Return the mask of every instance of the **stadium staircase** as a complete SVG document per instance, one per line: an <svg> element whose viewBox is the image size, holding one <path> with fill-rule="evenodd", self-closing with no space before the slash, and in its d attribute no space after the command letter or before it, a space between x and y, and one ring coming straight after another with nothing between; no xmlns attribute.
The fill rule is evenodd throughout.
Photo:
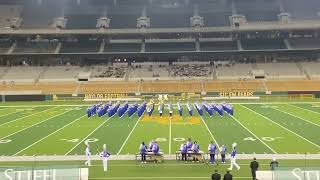
<svg viewBox="0 0 320 180"><path fill-rule="evenodd" d="M59 42L54 52L54 54L59 54L60 50L61 50L62 44L63 43Z"/></svg>
<svg viewBox="0 0 320 180"><path fill-rule="evenodd" d="M287 48L287 49L291 50L292 48L292 47L288 39L285 39L284 42Z"/></svg>
<svg viewBox="0 0 320 180"><path fill-rule="evenodd" d="M99 53L103 53L105 48L105 40L103 40L100 45L99 52Z"/></svg>
<svg viewBox="0 0 320 180"><path fill-rule="evenodd" d="M7 73L10 69L10 67L7 67L0 75L0 79L4 79L3 78Z"/></svg>
<svg viewBox="0 0 320 180"><path fill-rule="evenodd" d="M240 40L237 40L237 46L238 50L242 51L243 49L242 44Z"/></svg>
<svg viewBox="0 0 320 180"><path fill-rule="evenodd" d="M17 43L15 43L17 42L13 43L11 47L9 49L7 53L8 54L12 54L12 53L15 49L17 47Z"/></svg>
<svg viewBox="0 0 320 180"><path fill-rule="evenodd" d="M297 61L296 65L300 71L300 73L306 75L307 79L310 80L311 78L309 74L303 67L301 64L302 63L298 63Z"/></svg>

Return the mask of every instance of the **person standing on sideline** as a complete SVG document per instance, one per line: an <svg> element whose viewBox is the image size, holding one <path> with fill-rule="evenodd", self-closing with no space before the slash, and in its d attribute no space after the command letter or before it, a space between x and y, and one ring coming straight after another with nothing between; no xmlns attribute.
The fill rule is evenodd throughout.
<svg viewBox="0 0 320 180"><path fill-rule="evenodd" d="M279 164L274 157L273 159L270 163L270 167L271 171L273 171L277 168Z"/></svg>
<svg viewBox="0 0 320 180"><path fill-rule="evenodd" d="M87 161L86 160L85 165L90 167L91 165L91 160L90 155L91 157L91 152L89 144L87 141L85 141L86 149L85 148L85 153Z"/></svg>
<svg viewBox="0 0 320 180"><path fill-rule="evenodd" d="M217 171L216 169L214 174L212 174L211 179L214 180L221 180L221 176L218 172L218 169Z"/></svg>
<svg viewBox="0 0 320 180"><path fill-rule="evenodd" d="M233 143L232 146L233 149L231 153L231 161L230 168L227 169L231 171L233 168L234 165L237 169L238 170L240 170L240 166L236 163L236 157L237 153L236 148L237 144L235 143Z"/></svg>
<svg viewBox="0 0 320 180"><path fill-rule="evenodd" d="M212 140L211 142L208 146L208 151L210 155L210 159L209 163L212 164L216 163L215 162L216 148L216 146Z"/></svg>
<svg viewBox="0 0 320 180"><path fill-rule="evenodd" d="M182 143L184 144L181 144L180 148L181 154L182 158L181 156L182 161L186 161L184 162L187 163L187 147L186 143Z"/></svg>
<svg viewBox="0 0 320 180"><path fill-rule="evenodd" d="M101 159L102 157L104 171L107 172L108 168L107 169L108 163L108 159L110 155L111 154L107 151L106 144L103 145L103 150L100 154Z"/></svg>
<svg viewBox="0 0 320 180"><path fill-rule="evenodd" d="M141 162L142 163L146 163L146 157L147 147L143 141L142 144L140 146Z"/></svg>
<svg viewBox="0 0 320 180"><path fill-rule="evenodd" d="M223 180L232 180L233 178L233 177L230 173L230 171L227 171L223 178Z"/></svg>
<svg viewBox="0 0 320 180"><path fill-rule="evenodd" d="M221 156L221 161L224 165L225 163L225 159L227 151L227 148L223 145L222 144L220 152Z"/></svg>
<svg viewBox="0 0 320 180"><path fill-rule="evenodd" d="M259 167L259 163L255 160L257 159L255 157L252 162L250 164L251 171L253 180L256 180L256 171L257 171Z"/></svg>

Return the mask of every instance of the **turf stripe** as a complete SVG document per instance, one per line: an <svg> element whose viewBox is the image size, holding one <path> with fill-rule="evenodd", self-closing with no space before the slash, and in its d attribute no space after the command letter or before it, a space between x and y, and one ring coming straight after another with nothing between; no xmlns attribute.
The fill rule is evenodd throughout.
<svg viewBox="0 0 320 180"><path fill-rule="evenodd" d="M77 143L88 134L91 132L102 123L106 120L101 119L96 116L90 117L92 118L82 117L82 118L71 125L54 134L43 141L42 141L23 152L23 154L29 155L33 155L36 151L38 154L57 155L65 155L65 153L73 147Z"/></svg>
<svg viewBox="0 0 320 180"><path fill-rule="evenodd" d="M238 120L233 116L230 115L231 118L233 119L238 123L245 129L249 132L263 144L270 149L273 153L277 154L277 152L266 143L263 141L255 134L246 127Z"/></svg>
<svg viewBox="0 0 320 180"><path fill-rule="evenodd" d="M313 145L319 149L320 147L319 145L309 140L302 136L287 128L278 123L266 116L265 116L258 112L252 109L245 106L242 107L244 107L258 115L264 118L277 125L283 129L293 134L307 142Z"/></svg>
<svg viewBox="0 0 320 180"><path fill-rule="evenodd" d="M105 124L113 117L110 117L102 123L90 133L78 143L66 153L64 154L67 155L68 155L82 143L89 137L93 134Z"/></svg>
<svg viewBox="0 0 320 180"><path fill-rule="evenodd" d="M60 110L53 113L47 113L46 115L40 114L36 114L40 116L36 118L35 117L31 119L27 119L16 124L11 126L4 126L0 127L0 134L0 138L1 140L9 137L16 134L33 127L36 126L41 123L49 120L53 118L61 115L67 112L61 109ZM43 111L42 113L44 113ZM46 119L43 119L44 118Z"/></svg>
<svg viewBox="0 0 320 180"><path fill-rule="evenodd" d="M288 115L296 118L311 124L316 126L320 127L320 120L318 125L318 123L315 123L311 121L305 119L300 116L298 116L291 113L295 113L294 112L290 112L283 110L278 109L280 108L272 108L280 112L284 113Z"/></svg>
<svg viewBox="0 0 320 180"><path fill-rule="evenodd" d="M9 114L8 114L0 119L0 127L3 126L13 123L19 120L22 120L29 117L37 115L43 112L45 112L51 109L52 108L48 108L40 107L38 108L34 108L34 110L28 111L19 111L15 113ZM25 115L25 113L30 113L32 114ZM17 110L14 108L13 108L13 109Z"/></svg>
<svg viewBox="0 0 320 180"><path fill-rule="evenodd" d="M12 155L19 151L20 150L27 147L35 142L51 133L60 128L66 124L72 121L76 118L80 116L79 115L80 110L68 110L70 111L65 111L49 118L39 122L32 126L24 130L14 134L9 137L12 141L12 142L4 144L1 145L0 154ZM39 152L35 152L36 155ZM49 148L51 147L46 147Z"/></svg>
<svg viewBox="0 0 320 180"><path fill-rule="evenodd" d="M131 137L131 135L136 128L138 124L139 123L142 116L137 120L137 121L134 126L125 140L117 153L117 155L119 155L125 145L130 137Z"/></svg>
<svg viewBox="0 0 320 180"><path fill-rule="evenodd" d="M211 132L214 132L215 138L224 145L230 150L232 149L231 145L235 142L238 144L237 151L238 149L238 153L247 153L251 154L256 153L273 153L267 147L260 142L258 141L247 141L243 140L245 139L252 136L248 131L241 126L233 119L229 116L225 114L221 117L215 113L213 117L211 117L206 114L204 117L207 124ZM235 107L235 117L241 121L243 121L236 116L238 115L242 115L242 114L246 115L245 111L237 107Z"/></svg>
<svg viewBox="0 0 320 180"><path fill-rule="evenodd" d="M246 106L267 117L281 125L307 139L320 147L320 135L317 135L320 130L320 128L319 127L314 125L307 122L302 122L301 119L292 116L288 116L288 114L278 111L273 108L278 107L280 105L272 106L269 108L263 108L260 106L246 105Z"/></svg>
<svg viewBox="0 0 320 180"><path fill-rule="evenodd" d="M86 116L85 114L84 116L82 116L74 120L60 128L44 137L35 142L23 149L14 154L14 156L18 155L19 154L23 154L23 152L30 148L36 144L37 144L42 141L46 139L56 133L71 125L72 124L73 124L78 121L82 118Z"/></svg>
<svg viewBox="0 0 320 180"><path fill-rule="evenodd" d="M299 109L308 111L314 113L318 114L319 116L320 112L320 105L316 105L318 106L316 107L315 108L313 104L308 104L304 103L306 104L288 104L288 105L299 108Z"/></svg>

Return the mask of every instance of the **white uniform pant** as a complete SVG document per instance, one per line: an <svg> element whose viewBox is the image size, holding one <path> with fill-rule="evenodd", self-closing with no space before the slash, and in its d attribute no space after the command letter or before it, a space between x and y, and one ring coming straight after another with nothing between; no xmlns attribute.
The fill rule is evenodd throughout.
<svg viewBox="0 0 320 180"><path fill-rule="evenodd" d="M104 171L107 171L108 167L107 169L108 163L108 158L103 158L105 157L102 158Z"/></svg>
<svg viewBox="0 0 320 180"><path fill-rule="evenodd" d="M230 161L231 160L230 168L228 168L232 170L234 165L238 170L240 167L236 162L236 158L235 157L231 157Z"/></svg>
<svg viewBox="0 0 320 180"><path fill-rule="evenodd" d="M88 155L86 156L87 162L86 160L85 165L90 166L91 166L91 160L90 155Z"/></svg>

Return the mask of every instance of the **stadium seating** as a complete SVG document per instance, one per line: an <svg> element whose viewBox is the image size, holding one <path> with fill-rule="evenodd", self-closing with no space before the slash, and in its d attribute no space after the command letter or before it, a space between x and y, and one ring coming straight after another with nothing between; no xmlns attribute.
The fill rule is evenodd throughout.
<svg viewBox="0 0 320 180"><path fill-rule="evenodd" d="M216 67L216 71L217 79L230 79L228 80L234 79L238 80L239 79L254 79L254 77L252 73L252 68L253 68L252 64L229 64L225 65L221 65Z"/></svg>
<svg viewBox="0 0 320 180"><path fill-rule="evenodd" d="M51 82L70 81L76 81L78 77L79 72L84 72L89 70L87 70L77 66L49 66L42 74L39 80L41 82Z"/></svg>
<svg viewBox="0 0 320 180"><path fill-rule="evenodd" d="M100 42L98 41L88 41L84 40L86 41L81 41L67 42L63 42L62 49L61 47L60 53L77 53L94 52L98 52L100 46Z"/></svg>
<svg viewBox="0 0 320 180"><path fill-rule="evenodd" d="M306 39L300 38L298 39L290 39L289 42L292 48L294 49L298 49L313 48L320 48L320 40L318 39Z"/></svg>
<svg viewBox="0 0 320 180"><path fill-rule="evenodd" d="M133 63L132 66L130 76L130 80L141 80L139 79L148 80L157 80L155 79L162 80L170 80L168 68L169 64L167 63Z"/></svg>
<svg viewBox="0 0 320 180"><path fill-rule="evenodd" d="M283 40L279 39L257 39L253 40L243 40L241 41L243 49L248 50L258 50L275 49L287 49L286 45L285 45Z"/></svg>
<svg viewBox="0 0 320 180"><path fill-rule="evenodd" d="M108 80L124 80L124 77L126 73L126 68L113 66L92 66L90 69L90 81L95 80L101 79L99 80L100 82L102 78L103 79Z"/></svg>
<svg viewBox="0 0 320 180"><path fill-rule="evenodd" d="M200 42L200 50L203 51L214 51L231 50L238 50L237 43L234 41L226 41L224 42Z"/></svg>
<svg viewBox="0 0 320 180"><path fill-rule="evenodd" d="M0 53L7 53L10 47L12 46L13 42L11 41L3 40L5 41L0 41Z"/></svg>
<svg viewBox="0 0 320 180"><path fill-rule="evenodd" d="M70 14L65 16L68 20L66 28L73 29L92 29L96 28L97 18L98 20L99 16L98 14ZM79 13L81 13L80 11Z"/></svg>
<svg viewBox="0 0 320 180"><path fill-rule="evenodd" d="M170 42L172 43L146 43L146 51L149 52L160 52L177 51L195 51L195 43L187 43L189 42L181 43L176 43Z"/></svg>
<svg viewBox="0 0 320 180"><path fill-rule="evenodd" d="M304 63L301 63L303 67L303 68L310 77L312 79L320 79L320 62L308 62Z"/></svg>
<svg viewBox="0 0 320 180"><path fill-rule="evenodd" d="M197 92L201 92L201 83L198 81L156 81L154 82L142 82L140 86L140 91L143 92L165 93L185 92L189 92L192 93Z"/></svg>
<svg viewBox="0 0 320 180"><path fill-rule="evenodd" d="M11 27L11 21L10 23L11 18L20 17L23 9L23 6L21 5L0 5L0 28L5 27Z"/></svg>
<svg viewBox="0 0 320 180"><path fill-rule="evenodd" d="M290 13L293 20L304 20L319 19L320 17L317 13L319 12L320 1L316 0L309 0L308 3L305 3L305 1L297 0L284 0L283 3L286 11Z"/></svg>
<svg viewBox="0 0 320 180"><path fill-rule="evenodd" d="M48 42L18 42L16 47L15 48L13 52L16 53L53 53L56 48L58 43L56 42L50 42L46 41Z"/></svg>
<svg viewBox="0 0 320 180"><path fill-rule="evenodd" d="M54 18L59 17L61 12L61 10L58 3L54 1L47 1L49 4L38 6L36 6L32 4L26 3L26 4L22 13L23 22L22 27L25 28L47 28L52 26Z"/></svg>
<svg viewBox="0 0 320 180"><path fill-rule="evenodd" d="M40 67L34 66L36 67L30 66L15 66L17 67L12 67L3 75L1 79L2 83L4 81L8 83L10 82L19 83L23 82L27 83L31 83L35 82L36 79L39 78L40 72L42 71L42 67Z"/></svg>
<svg viewBox="0 0 320 180"><path fill-rule="evenodd" d="M137 92L138 88L138 83L136 82L85 82L83 83L82 83L79 89L79 93L133 93Z"/></svg>
<svg viewBox="0 0 320 180"><path fill-rule="evenodd" d="M217 92L235 90L246 90L261 91L265 91L265 89L262 82L257 80L252 80L250 81L205 81L204 83L205 91L208 92Z"/></svg>
<svg viewBox="0 0 320 180"><path fill-rule="evenodd" d="M265 74L267 79L306 79L306 76L301 69L298 68L297 64L293 63L257 63L257 69L261 69L264 70Z"/></svg>
<svg viewBox="0 0 320 180"><path fill-rule="evenodd" d="M318 91L320 88L320 82L315 80L295 80L291 81L267 81L265 82L268 89L268 90L273 91Z"/></svg>
<svg viewBox="0 0 320 180"><path fill-rule="evenodd" d="M68 82L69 83L58 82L60 83L46 83L26 84L22 83L18 84L1 84L0 87L0 91L13 92L11 93L18 92L26 92L24 93L31 92L38 92L44 94L70 94L75 93L75 92L77 85L76 83L72 83Z"/></svg>
<svg viewBox="0 0 320 180"><path fill-rule="evenodd" d="M140 52L141 50L141 43L107 43L104 48L104 52Z"/></svg>

